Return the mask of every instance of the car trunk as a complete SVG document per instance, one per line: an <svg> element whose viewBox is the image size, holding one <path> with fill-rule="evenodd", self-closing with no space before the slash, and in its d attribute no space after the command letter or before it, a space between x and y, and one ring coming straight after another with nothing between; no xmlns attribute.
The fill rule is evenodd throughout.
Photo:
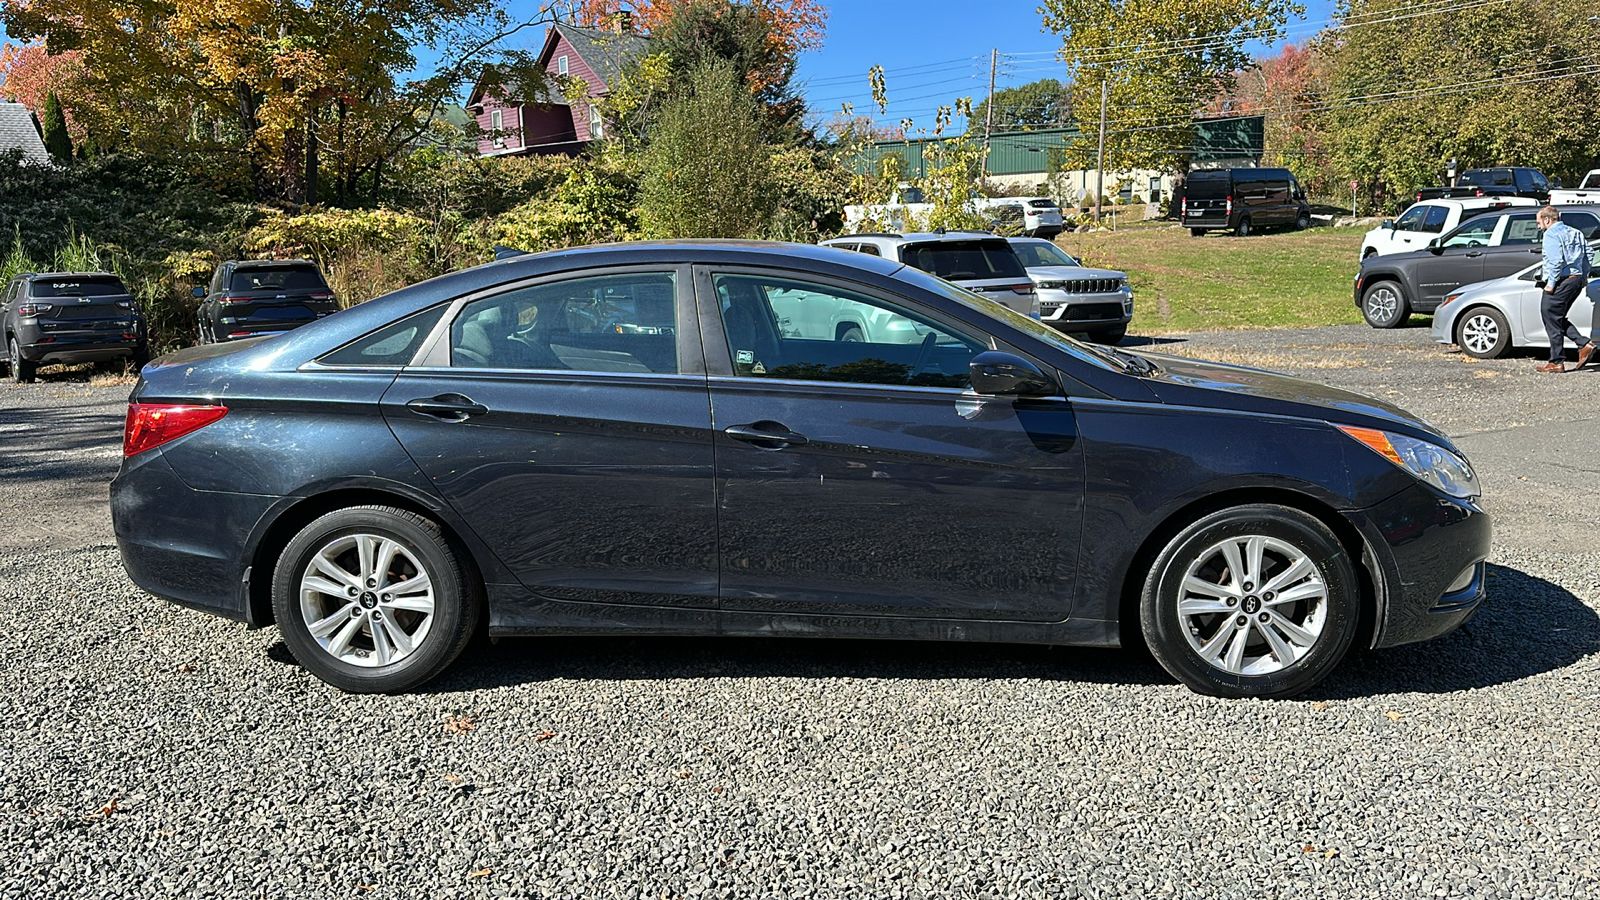
<svg viewBox="0 0 1600 900"><path fill-rule="evenodd" d="M226 295L220 298L218 329L219 337L236 338L285 332L336 311L333 294L316 270L303 268L274 267L268 268L241 269L234 272Z"/></svg>
<svg viewBox="0 0 1600 900"><path fill-rule="evenodd" d="M1232 179L1227 171L1207 172L1190 172L1186 180L1182 216L1184 223L1205 221L1225 224L1229 216L1232 185Z"/></svg>

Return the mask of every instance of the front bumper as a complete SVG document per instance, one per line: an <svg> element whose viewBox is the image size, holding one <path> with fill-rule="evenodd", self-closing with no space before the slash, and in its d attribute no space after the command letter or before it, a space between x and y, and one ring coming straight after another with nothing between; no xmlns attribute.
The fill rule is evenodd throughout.
<svg viewBox="0 0 1600 900"><path fill-rule="evenodd" d="M1365 562L1374 579L1378 612L1372 647L1385 648L1427 640L1447 634L1471 618L1486 597L1485 561L1491 549L1492 527L1488 514L1476 502L1450 498L1420 483L1373 507L1344 514L1362 535L1368 547Z"/></svg>
<svg viewBox="0 0 1600 900"><path fill-rule="evenodd" d="M1131 321L1133 310L1132 292L1122 291L1094 294L1076 294L1057 289L1039 289L1040 320L1059 329L1068 331L1122 325Z"/></svg>

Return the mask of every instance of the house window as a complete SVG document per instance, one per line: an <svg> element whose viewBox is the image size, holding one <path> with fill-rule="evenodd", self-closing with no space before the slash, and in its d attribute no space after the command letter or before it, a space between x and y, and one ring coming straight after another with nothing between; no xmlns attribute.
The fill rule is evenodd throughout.
<svg viewBox="0 0 1600 900"><path fill-rule="evenodd" d="M600 111L597 105L591 103L589 106L589 127L591 139L598 139L603 137L603 122Z"/></svg>
<svg viewBox="0 0 1600 900"><path fill-rule="evenodd" d="M502 111L498 109L491 110L491 136L494 146L499 147L504 147L504 139L502 133L503 124Z"/></svg>
<svg viewBox="0 0 1600 900"><path fill-rule="evenodd" d="M569 61L567 55L560 55L557 61L557 71L560 76L567 76L569 73Z"/></svg>

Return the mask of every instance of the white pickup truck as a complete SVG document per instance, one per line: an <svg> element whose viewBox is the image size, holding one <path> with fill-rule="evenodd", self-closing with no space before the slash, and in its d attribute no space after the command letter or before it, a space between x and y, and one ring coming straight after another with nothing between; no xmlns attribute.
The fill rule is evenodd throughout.
<svg viewBox="0 0 1600 900"><path fill-rule="evenodd" d="M1412 205L1396 220L1387 220L1379 227L1368 231L1362 241L1361 258L1407 252L1426 248L1431 240L1452 230L1462 222L1478 214L1512 206L1538 206L1535 200L1517 197L1470 197L1472 198L1420 200Z"/></svg>
<svg viewBox="0 0 1600 900"><path fill-rule="evenodd" d="M1600 168L1588 172L1580 184L1576 189L1555 189L1550 191L1549 202L1552 206L1569 205L1600 204Z"/></svg>

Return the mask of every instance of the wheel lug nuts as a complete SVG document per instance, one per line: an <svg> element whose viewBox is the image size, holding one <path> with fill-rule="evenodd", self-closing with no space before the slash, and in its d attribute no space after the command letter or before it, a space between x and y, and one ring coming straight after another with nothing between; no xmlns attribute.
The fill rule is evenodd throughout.
<svg viewBox="0 0 1600 900"><path fill-rule="evenodd" d="M361 609L357 608L351 610L351 618L360 618L361 614Z"/></svg>
<svg viewBox="0 0 1600 900"><path fill-rule="evenodd" d="M1262 595L1262 599L1267 602L1272 601L1275 597L1275 592L1268 591Z"/></svg>
<svg viewBox="0 0 1600 900"><path fill-rule="evenodd" d="M1263 623L1269 622L1270 616L1264 612L1259 615L1259 620Z"/></svg>
<svg viewBox="0 0 1600 900"><path fill-rule="evenodd" d="M357 596L358 592L356 588L352 586L347 588L348 595L353 597Z"/></svg>
<svg viewBox="0 0 1600 900"><path fill-rule="evenodd" d="M1248 621L1248 617L1242 615L1238 617L1236 624L1241 627L1247 624Z"/></svg>
<svg viewBox="0 0 1600 900"><path fill-rule="evenodd" d="M376 586L376 580L369 578L366 582L367 587L371 588Z"/></svg>
<svg viewBox="0 0 1600 900"><path fill-rule="evenodd" d="M384 593L381 598L384 602L388 602L392 600L392 594Z"/></svg>
<svg viewBox="0 0 1600 900"><path fill-rule="evenodd" d="M1250 582L1246 582L1243 584L1243 588L1246 592L1253 590L1253 584Z"/></svg>
<svg viewBox="0 0 1600 900"><path fill-rule="evenodd" d="M1227 598L1225 602L1228 607L1233 607L1237 605L1239 601L1235 598Z"/></svg>
<svg viewBox="0 0 1600 900"><path fill-rule="evenodd" d="M374 619L382 619L383 617L381 611L374 610L372 614Z"/></svg>

